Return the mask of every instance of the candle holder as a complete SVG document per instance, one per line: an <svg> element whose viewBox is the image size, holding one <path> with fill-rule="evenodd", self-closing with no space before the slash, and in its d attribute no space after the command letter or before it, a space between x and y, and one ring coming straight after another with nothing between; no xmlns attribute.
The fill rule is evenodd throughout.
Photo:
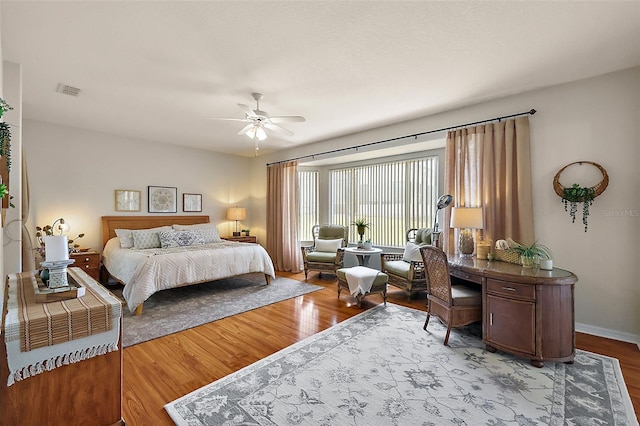
<svg viewBox="0 0 640 426"><path fill-rule="evenodd" d="M75 262L75 259L67 259L69 260L45 261L40 263L41 267L48 269L49 273L49 279L46 285L50 288L68 287L67 266Z"/></svg>

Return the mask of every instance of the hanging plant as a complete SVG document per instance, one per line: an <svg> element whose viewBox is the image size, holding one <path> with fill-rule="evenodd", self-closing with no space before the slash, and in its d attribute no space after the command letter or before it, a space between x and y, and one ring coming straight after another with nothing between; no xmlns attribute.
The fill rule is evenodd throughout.
<svg viewBox="0 0 640 426"><path fill-rule="evenodd" d="M5 122L0 122L0 157L3 157L5 160L8 173L11 168L11 134L9 125Z"/></svg>
<svg viewBox="0 0 640 426"><path fill-rule="evenodd" d="M567 165L558 171L554 178L553 182L554 190L561 198L564 206L564 210L569 212L572 222L575 223L576 215L578 208L578 203L583 203L582 210L582 222L586 233L588 229L588 219L590 211L590 207L593 203L593 200L603 192L608 185L609 178L605 169L597 163L586 161L572 163ZM574 164L582 165L583 163L592 165L597 168L602 173L603 179L597 184L591 187L583 187L575 182L571 187L567 188L561 185L559 181L560 174L568 167Z"/></svg>

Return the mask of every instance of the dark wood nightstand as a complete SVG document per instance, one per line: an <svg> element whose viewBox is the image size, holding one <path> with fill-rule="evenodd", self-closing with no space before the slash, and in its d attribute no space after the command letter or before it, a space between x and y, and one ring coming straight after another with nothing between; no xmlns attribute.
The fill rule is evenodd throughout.
<svg viewBox="0 0 640 426"><path fill-rule="evenodd" d="M255 236L227 236L223 237L220 237L224 240L240 242L249 243L257 243L257 237Z"/></svg>
<svg viewBox="0 0 640 426"><path fill-rule="evenodd" d="M100 271L101 257L100 253L94 251L90 251L86 252L70 253L70 259L74 259L76 261L69 267L77 267L81 268L90 276L97 281L101 280L100 279Z"/></svg>

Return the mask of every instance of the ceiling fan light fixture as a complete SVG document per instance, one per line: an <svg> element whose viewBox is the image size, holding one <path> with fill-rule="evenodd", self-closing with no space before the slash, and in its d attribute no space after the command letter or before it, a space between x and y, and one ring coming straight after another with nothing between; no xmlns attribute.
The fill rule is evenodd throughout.
<svg viewBox="0 0 640 426"><path fill-rule="evenodd" d="M262 127L263 126L256 125L251 127L245 133L249 138L254 139L261 141L265 140L267 137L267 135L265 131Z"/></svg>

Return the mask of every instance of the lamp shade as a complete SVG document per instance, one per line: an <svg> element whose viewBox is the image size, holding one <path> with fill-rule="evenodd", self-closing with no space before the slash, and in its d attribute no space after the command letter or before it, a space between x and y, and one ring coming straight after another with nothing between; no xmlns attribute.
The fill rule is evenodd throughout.
<svg viewBox="0 0 640 426"><path fill-rule="evenodd" d="M450 228L460 228L483 229L483 217L482 208L478 207L468 208L453 207L452 210Z"/></svg>
<svg viewBox="0 0 640 426"><path fill-rule="evenodd" d="M235 206L237 207L232 207L228 209L227 215L227 219L230 220L234 220L236 221L241 220L245 220L246 218L246 209L244 208L239 207Z"/></svg>

